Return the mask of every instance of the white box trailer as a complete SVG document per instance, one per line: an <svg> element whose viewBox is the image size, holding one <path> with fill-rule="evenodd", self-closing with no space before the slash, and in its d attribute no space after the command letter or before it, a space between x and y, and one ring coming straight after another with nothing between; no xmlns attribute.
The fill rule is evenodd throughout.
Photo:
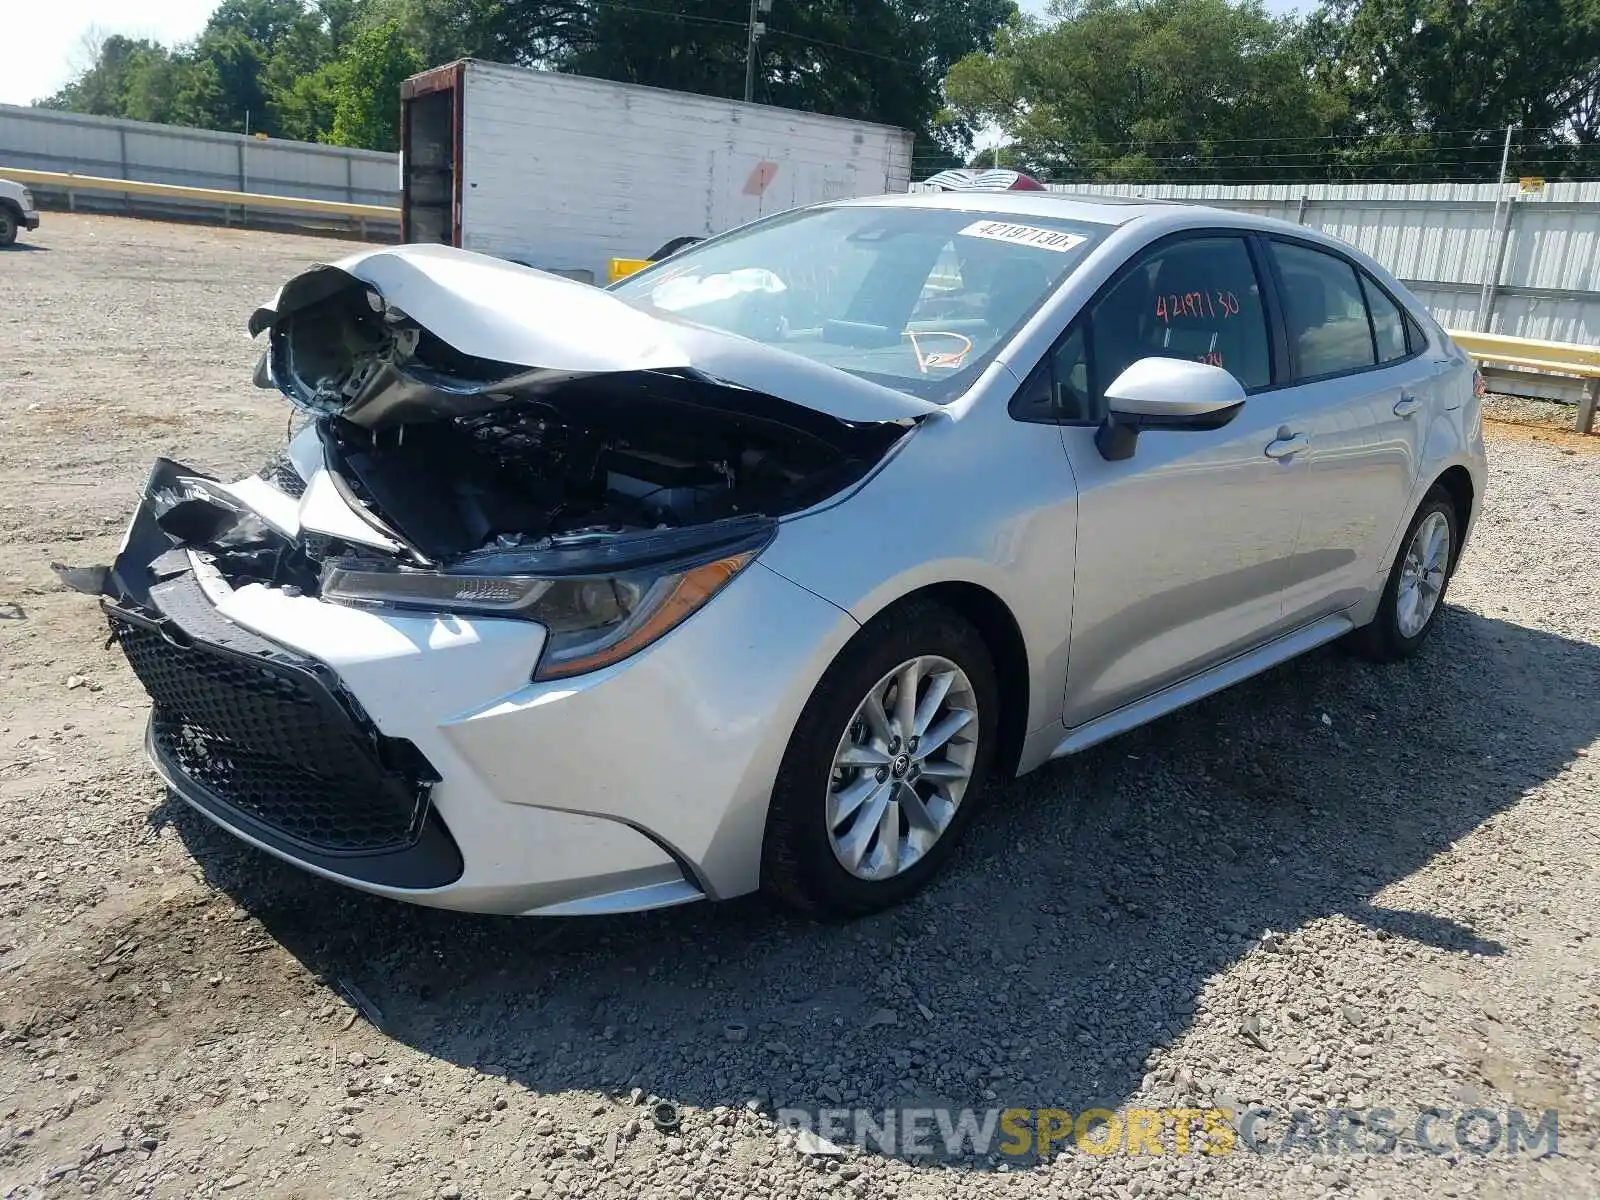
<svg viewBox="0 0 1600 1200"><path fill-rule="evenodd" d="M645 258L676 238L709 236L767 214L818 201L908 190L913 135L900 128L648 87L464 59L415 76L402 83L402 220L404 240L445 243L604 283L610 258Z"/></svg>

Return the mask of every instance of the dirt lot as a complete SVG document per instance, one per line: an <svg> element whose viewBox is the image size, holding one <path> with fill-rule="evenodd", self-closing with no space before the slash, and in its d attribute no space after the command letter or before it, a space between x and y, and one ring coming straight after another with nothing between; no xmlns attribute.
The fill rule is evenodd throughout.
<svg viewBox="0 0 1600 1200"><path fill-rule="evenodd" d="M59 588L47 564L108 561L151 457L164 453L225 474L255 468L283 435L287 406L250 386L246 314L295 269L340 254L338 242L55 214L27 246L0 257L0 1195L781 1197L833 1190L842 1196L1576 1196L1600 1193L1596 1114L1600 1053L1600 793L1600 474L1588 443L1546 430L1496 433L1490 503L1431 646L1412 664L1380 670L1323 652L1000 791L948 878L903 910L841 928L798 923L753 901L567 924L432 913L339 890L237 844L164 795L138 750L146 704L90 601ZM1226 1154L1179 1153L1169 1126L1161 1154L968 1155L939 1163L852 1145L838 1158L778 1130L777 1107L1199 1107L1274 1109ZM1508 1151L1510 1109L1534 1122L1558 1109L1560 1146ZM650 1095L682 1106L676 1134L651 1127ZM1354 1141L1324 1131L1329 1107L1355 1113ZM1385 1108L1399 1143L1384 1148Z"/></svg>

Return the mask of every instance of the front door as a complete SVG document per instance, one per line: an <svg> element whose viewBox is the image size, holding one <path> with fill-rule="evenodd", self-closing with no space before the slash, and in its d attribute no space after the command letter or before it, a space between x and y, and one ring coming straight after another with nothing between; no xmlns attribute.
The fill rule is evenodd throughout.
<svg viewBox="0 0 1600 1200"><path fill-rule="evenodd" d="M1093 427L1105 413L1099 394L1132 362L1151 355L1197 359L1230 370L1251 394L1273 383L1271 341L1258 267L1243 237L1208 232L1161 242L1137 256L1074 324L1057 351L1056 379L1079 378L1086 390L1081 423L1062 432L1079 491L1077 568L1065 709L1066 724L1075 727L1270 640L1284 629L1282 598L1294 555L1302 508L1292 481L1296 468L1295 443L1272 394L1251 395L1236 418L1220 431L1141 432L1132 458L1107 462L1095 447ZM1082 354L1081 365L1061 360Z"/></svg>

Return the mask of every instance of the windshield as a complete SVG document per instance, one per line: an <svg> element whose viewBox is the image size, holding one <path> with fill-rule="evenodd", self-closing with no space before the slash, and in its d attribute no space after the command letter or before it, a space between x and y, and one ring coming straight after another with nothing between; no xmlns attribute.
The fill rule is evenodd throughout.
<svg viewBox="0 0 1600 1200"><path fill-rule="evenodd" d="M624 298L783 349L929 400L945 403L965 390L1009 338L1084 257L1108 227L1084 222L932 208L849 206L798 211L762 221L680 253L612 288Z"/></svg>

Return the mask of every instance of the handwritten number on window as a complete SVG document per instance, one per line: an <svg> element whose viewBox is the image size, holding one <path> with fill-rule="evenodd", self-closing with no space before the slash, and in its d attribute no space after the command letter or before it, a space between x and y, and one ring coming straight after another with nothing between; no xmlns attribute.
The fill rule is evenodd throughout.
<svg viewBox="0 0 1600 1200"><path fill-rule="evenodd" d="M1198 319L1225 319L1240 314L1240 303L1236 293L1230 290L1159 293L1155 299L1155 314L1165 324L1170 324L1171 320L1187 317Z"/></svg>

